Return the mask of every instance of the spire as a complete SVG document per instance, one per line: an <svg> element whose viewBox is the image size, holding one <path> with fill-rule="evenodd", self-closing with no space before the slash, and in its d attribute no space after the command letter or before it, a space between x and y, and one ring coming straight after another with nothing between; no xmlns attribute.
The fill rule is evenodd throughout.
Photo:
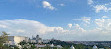
<svg viewBox="0 0 111 49"><path fill-rule="evenodd" d="M39 35L36 35L36 38L39 38Z"/></svg>

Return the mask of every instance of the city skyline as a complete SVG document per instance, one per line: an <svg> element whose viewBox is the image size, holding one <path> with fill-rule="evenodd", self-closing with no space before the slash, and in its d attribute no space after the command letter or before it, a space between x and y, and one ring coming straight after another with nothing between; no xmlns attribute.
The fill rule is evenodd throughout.
<svg viewBox="0 0 111 49"><path fill-rule="evenodd" d="M41 36L42 38L47 39L55 38L56 39L68 41L101 41L111 41L111 13L111 1L109 0L7 0L0 0L0 32L4 31L11 35L12 36L23 36L32 37L32 35L36 36L37 34Z"/></svg>

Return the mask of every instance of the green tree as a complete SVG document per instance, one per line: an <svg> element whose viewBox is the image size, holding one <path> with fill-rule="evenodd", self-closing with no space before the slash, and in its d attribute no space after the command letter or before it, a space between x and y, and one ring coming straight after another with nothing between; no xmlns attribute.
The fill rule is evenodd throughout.
<svg viewBox="0 0 111 49"><path fill-rule="evenodd" d="M7 33L3 31L4 32L0 32L2 33L0 36L0 49L3 49L4 46L2 45L7 42L8 42L8 34Z"/></svg>

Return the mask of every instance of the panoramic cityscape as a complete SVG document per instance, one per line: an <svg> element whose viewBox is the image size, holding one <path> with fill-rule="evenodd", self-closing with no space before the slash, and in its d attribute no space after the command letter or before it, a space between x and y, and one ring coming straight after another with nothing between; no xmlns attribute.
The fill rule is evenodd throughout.
<svg viewBox="0 0 111 49"><path fill-rule="evenodd" d="M4 45L6 46L4 47L0 47L2 49L8 49L6 48L11 49L110 49L111 47L110 48L111 44L111 41L63 41L52 38L53 39L42 39L39 35L33 36L31 38L23 36L7 36L6 32L1 32L4 34L0 37L2 37L5 35L4 39L9 39L7 40L3 40L3 41L7 41L6 42L2 44ZM2 43L2 40L1 40L0 39L1 43ZM0 38L1 39L3 38Z"/></svg>
<svg viewBox="0 0 111 49"><path fill-rule="evenodd" d="M111 0L0 0L0 49L111 49Z"/></svg>

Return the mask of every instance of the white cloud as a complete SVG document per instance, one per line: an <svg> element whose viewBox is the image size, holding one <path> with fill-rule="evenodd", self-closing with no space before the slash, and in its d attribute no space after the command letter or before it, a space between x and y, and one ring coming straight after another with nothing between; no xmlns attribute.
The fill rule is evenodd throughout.
<svg viewBox="0 0 111 49"><path fill-rule="evenodd" d="M107 7L106 7L103 5L97 5L93 7L96 9L96 13L100 12L102 10L106 12L107 12Z"/></svg>
<svg viewBox="0 0 111 49"><path fill-rule="evenodd" d="M110 23L111 19L105 19L101 18L103 19L95 19L95 23L96 23L99 29L102 29L100 30L104 33L110 33L111 31L111 21Z"/></svg>
<svg viewBox="0 0 111 49"><path fill-rule="evenodd" d="M104 25L105 19L95 19L95 23L100 27L103 27Z"/></svg>
<svg viewBox="0 0 111 49"><path fill-rule="evenodd" d="M65 32L66 30L63 29L62 27L49 27L37 21L34 21L34 20L26 20L26 19L15 19L15 20L0 20L0 31L6 31L6 32L9 32L10 35L30 35L30 36L34 34L46 34L50 32L55 32L55 33L58 33L59 32L59 33L62 33ZM5 30L3 30L2 28L5 28ZM1 25L1 24L4 24L4 25ZM8 27L6 27L7 25ZM3 27L1 28L1 27ZM20 33L20 34L19 33Z"/></svg>
<svg viewBox="0 0 111 49"><path fill-rule="evenodd" d="M99 13L101 11L105 11L106 12L111 11L111 8L109 8L104 5L98 5L94 6L96 14L97 13Z"/></svg>
<svg viewBox="0 0 111 49"><path fill-rule="evenodd" d="M1 25L9 26L4 29L1 27L0 27L0 31L5 31L9 34L11 35L15 35L20 36L18 35L22 36L26 36L31 37L32 35L36 35L37 34L41 35L42 38L53 38L53 37L57 39L66 40L93 40L91 39L96 40L110 40L111 38L111 32L110 34L111 30L111 19L106 19L103 18L99 19L95 19L94 21L97 26L94 26L97 28L87 30L83 28L78 24L76 24L73 26L75 27L70 30L66 29L66 31L64 28L60 27L51 27L47 26L44 24L43 24L40 22L32 20L21 19L9 20L0 20L0 25L3 24ZM72 27L72 24L69 26ZM106 36L107 38L107 39L105 38Z"/></svg>
<svg viewBox="0 0 111 49"><path fill-rule="evenodd" d="M80 26L79 24L75 24L75 30L81 32L85 32L86 30L81 27Z"/></svg>
<svg viewBox="0 0 111 49"><path fill-rule="evenodd" d="M49 8L47 9L53 10L56 8L52 6L49 2L45 1L42 2L44 8Z"/></svg>
<svg viewBox="0 0 111 49"><path fill-rule="evenodd" d="M72 24L68 24L68 27L71 28L72 26Z"/></svg>
<svg viewBox="0 0 111 49"><path fill-rule="evenodd" d="M86 24L90 24L90 22L91 18L89 17L81 17L81 19L72 19L78 21L82 21L86 23Z"/></svg>
<svg viewBox="0 0 111 49"><path fill-rule="evenodd" d="M111 11L111 6L110 8L111 2L102 4L98 4L99 2L91 0L88 0L88 4L92 7L93 7L96 13L98 13L102 11L107 12Z"/></svg>
<svg viewBox="0 0 111 49"><path fill-rule="evenodd" d="M89 4L93 4L93 0L88 0L88 4L91 5Z"/></svg>
<svg viewBox="0 0 111 49"><path fill-rule="evenodd" d="M91 18L89 17L82 17L82 19L85 23L90 24L90 22Z"/></svg>

